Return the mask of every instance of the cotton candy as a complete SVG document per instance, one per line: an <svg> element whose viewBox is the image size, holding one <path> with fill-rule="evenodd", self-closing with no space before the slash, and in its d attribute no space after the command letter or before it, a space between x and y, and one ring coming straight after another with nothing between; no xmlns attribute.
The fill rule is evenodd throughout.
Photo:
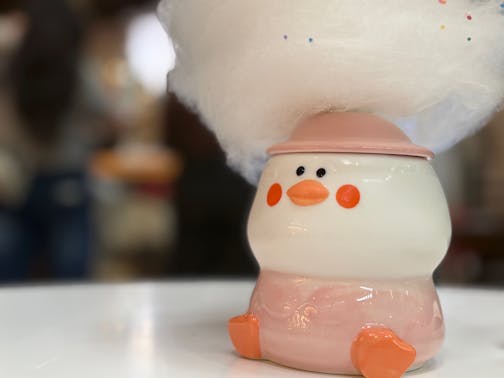
<svg viewBox="0 0 504 378"><path fill-rule="evenodd" d="M288 138L300 118L323 111L352 111L367 112L382 116L392 121L406 132L414 142L438 152L447 149L485 124L504 99L504 17L500 1L490 0L164 0L159 5L159 16L174 43L177 58L175 67L169 75L169 86L185 103L199 113L203 120L215 133L227 155L229 163L243 174L250 182L255 182L266 158L266 148Z"/></svg>

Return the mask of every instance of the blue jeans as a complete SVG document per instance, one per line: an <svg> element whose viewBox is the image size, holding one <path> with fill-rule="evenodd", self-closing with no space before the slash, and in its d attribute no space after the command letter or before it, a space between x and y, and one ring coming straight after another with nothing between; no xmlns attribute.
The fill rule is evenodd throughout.
<svg viewBox="0 0 504 378"><path fill-rule="evenodd" d="M86 176L81 172L66 172L62 173L38 174L34 179L24 204L16 209L0 209L0 281L20 281L31 277L42 272L52 278L65 279L81 279L87 277L89 264L92 234L91 229L91 203Z"/></svg>

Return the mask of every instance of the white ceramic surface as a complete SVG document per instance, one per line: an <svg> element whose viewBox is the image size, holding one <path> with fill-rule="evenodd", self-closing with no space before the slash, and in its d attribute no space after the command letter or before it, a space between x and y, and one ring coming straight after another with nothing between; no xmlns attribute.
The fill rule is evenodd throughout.
<svg viewBox="0 0 504 378"><path fill-rule="evenodd" d="M293 153L273 156L269 161L262 175L249 219L248 234L252 249L262 269L319 277L344 278L376 278L429 277L445 255L451 235L451 224L444 194L434 170L426 159L402 156L326 153ZM329 192L329 197L321 203L309 206L299 206L293 203L286 193L290 187L304 180L314 180L320 182ZM336 200L337 190L344 185L353 185L360 191L360 202L356 207L349 209L340 206ZM282 197L276 205L270 207L267 202L268 191L272 184L279 184L282 188ZM316 171L322 168L327 172L323 177L317 177ZM299 167L304 167L304 173L300 176L296 172Z"/></svg>
<svg viewBox="0 0 504 378"><path fill-rule="evenodd" d="M235 355L227 335L227 319L246 308L253 286L253 282L213 282L203 281L190 283L141 284L12 288L0 289L0 377L13 378L166 378L279 377L291 378L328 377L328 375L302 372L270 364L242 359ZM432 378L499 378L504 376L504 291L450 289L439 290L446 318L447 336L444 349L436 360L420 371L410 373L405 377Z"/></svg>

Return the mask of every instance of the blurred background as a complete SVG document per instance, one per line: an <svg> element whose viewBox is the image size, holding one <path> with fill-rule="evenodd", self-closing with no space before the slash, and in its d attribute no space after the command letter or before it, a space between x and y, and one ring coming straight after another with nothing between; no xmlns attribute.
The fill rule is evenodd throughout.
<svg viewBox="0 0 504 378"><path fill-rule="evenodd" d="M166 74L174 64L173 50L155 15L156 2L147 0L1 0L0 5L0 283L61 281L157 279L169 277L253 277L258 271L245 237L246 220L255 189L225 166L225 158L214 138L195 116L166 91ZM486 129L436 159L435 164L449 199L454 229L452 245L447 257L436 273L437 281L454 284L504 285L504 119L503 115L497 117Z"/></svg>

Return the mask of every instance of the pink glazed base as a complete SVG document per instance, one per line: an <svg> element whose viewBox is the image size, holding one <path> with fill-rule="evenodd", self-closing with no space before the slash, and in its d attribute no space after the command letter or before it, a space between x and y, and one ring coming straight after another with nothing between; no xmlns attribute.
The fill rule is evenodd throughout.
<svg viewBox="0 0 504 378"><path fill-rule="evenodd" d="M393 280L360 280L354 279L336 280L307 277L262 270L252 297L249 311L259 319L259 338L262 358L283 365L299 369L320 372L346 374L358 374L351 361L350 354L352 343L364 326L376 326L390 328L402 339L416 348L417 356L410 370L419 367L434 356L441 346L444 336L444 322L436 290L430 277Z"/></svg>

